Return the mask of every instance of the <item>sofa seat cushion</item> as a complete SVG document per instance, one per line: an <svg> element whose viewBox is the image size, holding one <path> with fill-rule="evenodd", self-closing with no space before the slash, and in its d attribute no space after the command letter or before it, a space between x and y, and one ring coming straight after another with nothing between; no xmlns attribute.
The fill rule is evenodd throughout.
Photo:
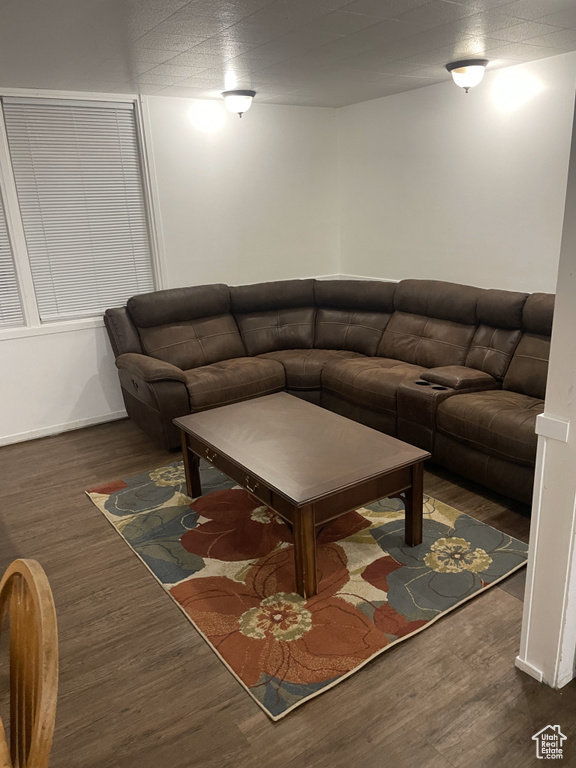
<svg viewBox="0 0 576 768"><path fill-rule="evenodd" d="M544 400L514 392L499 390L492 390L483 392L455 395L443 401L438 407L436 418L438 431L458 441L489 455L527 465L533 465L535 460L537 439L535 431L536 416L544 411Z"/></svg>
<svg viewBox="0 0 576 768"><path fill-rule="evenodd" d="M190 406L192 412L211 408L277 392L283 390L285 385L284 367L277 361L245 357L227 360L185 371L187 389L189 394Z"/></svg>
<svg viewBox="0 0 576 768"><path fill-rule="evenodd" d="M425 368L398 360L386 358L360 358L358 359L336 361L325 365L322 374L322 388L355 403L368 406L376 410L397 413L396 397L398 388L401 383L408 380L417 380Z"/></svg>
<svg viewBox="0 0 576 768"><path fill-rule="evenodd" d="M287 388L300 390L319 389L321 385L321 376L324 366L331 361L363 357L359 354L353 351L313 349L295 349L291 350L283 350L262 354L259 358L276 360L282 364L285 370Z"/></svg>

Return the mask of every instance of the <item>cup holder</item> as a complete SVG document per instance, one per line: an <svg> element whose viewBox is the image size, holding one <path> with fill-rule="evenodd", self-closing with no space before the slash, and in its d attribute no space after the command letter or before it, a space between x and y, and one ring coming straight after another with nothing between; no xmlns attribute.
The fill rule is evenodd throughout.
<svg viewBox="0 0 576 768"><path fill-rule="evenodd" d="M423 380L416 380L414 383L421 386L430 386L430 382Z"/></svg>
<svg viewBox="0 0 576 768"><path fill-rule="evenodd" d="M448 389L447 387L439 385L435 385L431 387L435 390L439 390L443 391Z"/></svg>

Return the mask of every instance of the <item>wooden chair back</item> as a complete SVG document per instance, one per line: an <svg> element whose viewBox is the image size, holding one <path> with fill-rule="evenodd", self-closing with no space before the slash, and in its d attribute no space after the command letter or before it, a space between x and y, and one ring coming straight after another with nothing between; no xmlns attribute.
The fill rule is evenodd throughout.
<svg viewBox="0 0 576 768"><path fill-rule="evenodd" d="M47 768L52 744L56 710L58 678L58 645L56 615L52 593L45 572L37 561L20 559L13 562L6 571L0 582L0 628L6 612L9 617L10 725L10 747L8 748L3 726L0 719L0 768Z"/></svg>

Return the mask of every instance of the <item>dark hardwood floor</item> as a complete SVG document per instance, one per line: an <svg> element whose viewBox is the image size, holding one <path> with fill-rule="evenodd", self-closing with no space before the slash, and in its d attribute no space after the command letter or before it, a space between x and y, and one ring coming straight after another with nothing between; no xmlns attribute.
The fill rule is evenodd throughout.
<svg viewBox="0 0 576 768"><path fill-rule="evenodd" d="M521 576L513 577L386 653L341 684L273 724L236 681L84 493L84 489L172 461L179 456L156 448L128 420L0 448L0 570L16 557L36 557L46 569L56 600L60 641L60 689L52 768L204 768L273 766L280 768L512 768L539 765L531 735L548 724L559 724L566 736L564 766L576 766L576 685L572 683L559 692L539 684L516 669L522 609ZM526 509L436 468L425 476L425 492L526 541L530 522ZM0 665L0 691L7 691L6 664ZM0 708L6 705L5 695L0 694Z"/></svg>

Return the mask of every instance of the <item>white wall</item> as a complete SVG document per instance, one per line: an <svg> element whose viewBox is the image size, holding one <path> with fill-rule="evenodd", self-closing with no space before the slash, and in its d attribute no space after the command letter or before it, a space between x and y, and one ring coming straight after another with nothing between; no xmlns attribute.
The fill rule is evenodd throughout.
<svg viewBox="0 0 576 768"><path fill-rule="evenodd" d="M217 282L238 283L338 273L337 181L335 110L258 105L241 120L228 113L220 132L201 133L188 121L188 111L195 102L185 99L149 98L148 139L152 147L157 184L156 212L162 223L165 287ZM82 329L63 323L51 332L6 339L0 332L0 358L3 364L0 379L0 445L121 417L124 411L112 353L103 327Z"/></svg>
<svg viewBox="0 0 576 768"><path fill-rule="evenodd" d="M157 184L156 211L161 224L163 264L166 287L223 281L229 284L339 273L393 279L415 276L515 289L554 291L567 173L576 63L575 53L486 74L485 82L467 96L451 82L337 110L256 104L242 120L229 114L218 132L202 133L187 119L193 100L147 97L147 126ZM0 378L0 444L38 436L123 414L115 369L103 328L86 329L0 340L3 374ZM505 110L494 101L499 85L511 73L525 85L540 82L541 90L514 110Z"/></svg>
<svg viewBox="0 0 576 768"><path fill-rule="evenodd" d="M258 104L257 98L251 110L241 119L225 111L219 103L176 98L148 97L149 124L159 198L158 207L162 225L168 287L219 282L234 284L337 273L339 269L337 203L337 142L335 110ZM203 107L210 110L223 110L224 123L218 130L203 133L190 122L189 109Z"/></svg>
<svg viewBox="0 0 576 768"><path fill-rule="evenodd" d="M574 678L576 654L576 479L576 400L574 396L574 381L576 370L576 348L574 344L574 329L576 325L576 120L575 116L569 172L556 301L544 415L537 418L538 445L527 579L521 646L517 664L521 669L555 687L561 687Z"/></svg>
<svg viewBox="0 0 576 768"><path fill-rule="evenodd" d="M117 382L118 378L104 327L45 333L0 341L0 354L3 374L0 378L0 445L37 437L116 418L124 414L124 407Z"/></svg>
<svg viewBox="0 0 576 768"><path fill-rule="evenodd" d="M576 71L576 53L571 53L485 74L484 82L467 94L450 82L339 109L341 272L353 275L399 279L409 277L431 278L514 290L555 291L566 186Z"/></svg>

